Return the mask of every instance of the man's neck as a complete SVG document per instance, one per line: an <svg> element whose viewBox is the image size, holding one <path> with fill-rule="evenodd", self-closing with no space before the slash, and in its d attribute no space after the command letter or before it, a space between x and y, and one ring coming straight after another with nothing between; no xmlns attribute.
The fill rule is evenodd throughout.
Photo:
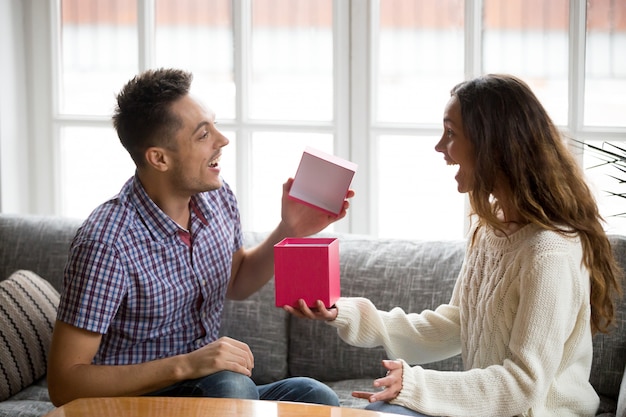
<svg viewBox="0 0 626 417"><path fill-rule="evenodd" d="M183 229L189 230L190 222L190 203L191 197L178 194L172 191L168 185L157 181L152 181L148 178L140 176L139 178L147 194L154 203L167 215Z"/></svg>

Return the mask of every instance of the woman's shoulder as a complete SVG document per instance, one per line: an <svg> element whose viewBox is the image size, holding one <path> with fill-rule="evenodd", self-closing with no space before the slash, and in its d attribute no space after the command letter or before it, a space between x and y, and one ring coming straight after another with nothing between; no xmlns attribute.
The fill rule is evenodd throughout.
<svg viewBox="0 0 626 417"><path fill-rule="evenodd" d="M573 232L560 231L556 230L548 230L535 225L533 232L528 234L527 238L523 243L524 252L530 257L534 258L555 255L564 255L573 259L580 259L582 256L582 246L581 241L577 233Z"/></svg>
<svg viewBox="0 0 626 417"><path fill-rule="evenodd" d="M490 226L483 226L477 229L476 234L477 239L492 248L507 251L517 251L530 252L538 254L546 252L557 251L570 251L574 248L581 248L581 243L577 233L564 231L546 229L536 224L527 224L512 234L503 236L490 229Z"/></svg>

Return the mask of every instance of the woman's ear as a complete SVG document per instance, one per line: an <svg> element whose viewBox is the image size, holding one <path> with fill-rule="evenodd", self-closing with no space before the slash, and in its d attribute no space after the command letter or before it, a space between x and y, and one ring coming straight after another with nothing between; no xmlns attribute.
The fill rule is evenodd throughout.
<svg viewBox="0 0 626 417"><path fill-rule="evenodd" d="M149 147L145 152L145 158L148 166L150 166L155 169L162 172L166 171L168 168L168 159L166 154L163 148L157 147Z"/></svg>

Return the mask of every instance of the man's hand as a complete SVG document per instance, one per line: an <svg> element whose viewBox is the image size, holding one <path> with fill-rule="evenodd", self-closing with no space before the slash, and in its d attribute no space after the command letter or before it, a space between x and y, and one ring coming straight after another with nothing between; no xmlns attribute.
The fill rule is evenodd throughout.
<svg viewBox="0 0 626 417"><path fill-rule="evenodd" d="M348 191L341 211L336 217L290 198L288 194L294 180L290 178L283 185L281 220L279 224L262 243L252 248L240 248L233 255L231 277L227 293L227 298L235 300L243 300L258 290L272 278L274 273L274 245L283 239L289 237L306 237L319 232L332 223L345 217L350 204L348 200L355 195L353 190Z"/></svg>
<svg viewBox="0 0 626 417"><path fill-rule="evenodd" d="M254 367L254 357L248 345L240 341L226 337L222 337L217 340L193 352L189 353L190 364L191 368L198 374L193 377L200 377L226 370L239 373L250 376Z"/></svg>
<svg viewBox="0 0 626 417"><path fill-rule="evenodd" d="M350 204L348 200L355 195L354 190L349 190L344 201L343 206L339 214L336 216L331 215L320 210L299 202L288 197L288 195L294 180L290 178L283 185L281 216L281 224L285 229L285 235L291 237L305 237L319 232L332 223L337 221L345 217Z"/></svg>

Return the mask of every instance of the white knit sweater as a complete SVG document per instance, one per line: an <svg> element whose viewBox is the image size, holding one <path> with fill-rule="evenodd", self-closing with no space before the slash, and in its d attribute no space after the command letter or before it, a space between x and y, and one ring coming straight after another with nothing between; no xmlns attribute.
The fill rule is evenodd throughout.
<svg viewBox="0 0 626 417"><path fill-rule="evenodd" d="M594 416L600 400L589 382L592 354L592 338L590 324L590 286L588 273L582 264L582 248L579 240L527 225L508 238L497 237L487 226L479 229L474 247L468 246L464 262L449 304L417 314L407 314L399 308L386 312L378 311L370 301L362 298L342 298L337 302L338 316L330 325L337 327L340 337L349 344L364 347L383 346L390 357L404 360L402 392L392 402L432 416ZM457 372L428 370L416 365L447 358L461 352L465 371Z"/></svg>

